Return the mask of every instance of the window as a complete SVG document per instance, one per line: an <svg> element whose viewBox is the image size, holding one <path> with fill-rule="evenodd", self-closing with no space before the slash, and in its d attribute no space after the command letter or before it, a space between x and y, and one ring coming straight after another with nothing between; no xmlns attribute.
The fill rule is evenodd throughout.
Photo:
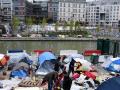
<svg viewBox="0 0 120 90"><path fill-rule="evenodd" d="M15 10L19 10L19 8L17 7L15 7Z"/></svg>
<svg viewBox="0 0 120 90"><path fill-rule="evenodd" d="M64 6L65 8L65 4L64 2Z"/></svg>
<svg viewBox="0 0 120 90"><path fill-rule="evenodd" d="M62 3L60 3L60 7L62 7Z"/></svg>
<svg viewBox="0 0 120 90"><path fill-rule="evenodd" d="M70 3L68 3L68 7L70 7Z"/></svg>

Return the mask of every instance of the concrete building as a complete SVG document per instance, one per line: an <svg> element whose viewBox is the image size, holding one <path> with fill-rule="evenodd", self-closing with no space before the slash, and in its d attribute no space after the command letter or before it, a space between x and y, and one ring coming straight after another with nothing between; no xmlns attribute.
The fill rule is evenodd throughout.
<svg viewBox="0 0 120 90"><path fill-rule="evenodd" d="M0 6L3 11L3 21L6 22L11 22L12 18L13 11L12 13L13 10L12 5L13 5L12 0L0 0Z"/></svg>
<svg viewBox="0 0 120 90"><path fill-rule="evenodd" d="M26 0L13 0L13 16L17 16L15 17L19 18L20 21L25 21L25 17L30 17L32 14L32 3L31 3Z"/></svg>
<svg viewBox="0 0 120 90"><path fill-rule="evenodd" d="M88 23L89 26L94 26L98 25L106 27L109 26L113 26L111 27L117 28L119 23L118 23L120 20L120 1L119 0L108 0L110 1L106 0L100 0L102 1L98 1L90 3L87 4L86 9L87 10L86 19ZM115 1L119 1L119 2L117 2Z"/></svg>
<svg viewBox="0 0 120 90"><path fill-rule="evenodd" d="M61 21L70 21L71 20L85 22L86 20L86 0L59 0L59 4L58 8L59 6L58 15L58 20Z"/></svg>
<svg viewBox="0 0 120 90"><path fill-rule="evenodd" d="M3 11L0 7L0 25L2 23L3 19Z"/></svg>
<svg viewBox="0 0 120 90"><path fill-rule="evenodd" d="M59 0L50 0L48 3L48 19L51 19L53 21L57 21L58 13Z"/></svg>
<svg viewBox="0 0 120 90"><path fill-rule="evenodd" d="M49 0L37 0L39 1L35 0L33 2L33 15L36 20L37 25L41 19L42 20L44 18L48 18L48 4Z"/></svg>

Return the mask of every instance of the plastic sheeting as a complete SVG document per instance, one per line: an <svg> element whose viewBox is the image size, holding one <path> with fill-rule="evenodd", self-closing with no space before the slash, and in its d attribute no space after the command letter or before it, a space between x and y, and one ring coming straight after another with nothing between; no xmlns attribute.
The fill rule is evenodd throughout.
<svg viewBox="0 0 120 90"><path fill-rule="evenodd" d="M3 88L0 88L0 90L11 90L13 86L14 87L18 86L18 84L22 81L19 79L13 78L15 79L9 80L0 80L0 83L3 84Z"/></svg>
<svg viewBox="0 0 120 90"><path fill-rule="evenodd" d="M29 55L25 52L17 52L13 53L8 53L6 54L10 57L10 61L9 59L8 66L10 64L17 63L21 60L25 58L29 58Z"/></svg>
<svg viewBox="0 0 120 90"><path fill-rule="evenodd" d="M52 62L50 61L46 61L42 64L41 64L36 72L37 75L45 75L50 72L53 72L54 70L54 66Z"/></svg>
<svg viewBox="0 0 120 90"><path fill-rule="evenodd" d="M116 57L118 58L111 58L107 60L105 60L107 61L103 63L102 66L109 71L120 72L120 58Z"/></svg>

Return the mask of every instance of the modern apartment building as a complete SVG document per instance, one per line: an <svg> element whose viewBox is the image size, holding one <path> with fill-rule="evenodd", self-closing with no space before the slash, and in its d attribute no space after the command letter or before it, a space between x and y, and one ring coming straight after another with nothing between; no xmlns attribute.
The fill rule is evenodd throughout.
<svg viewBox="0 0 120 90"><path fill-rule="evenodd" d="M59 0L59 4L58 8L59 6L58 15L58 20L61 21L70 21L71 20L85 22L86 20L86 0Z"/></svg>
<svg viewBox="0 0 120 90"><path fill-rule="evenodd" d="M39 22L39 21L43 19L44 17L47 18L48 18L48 4L49 0L37 0L39 1L35 0L33 2L33 16L36 20L38 24Z"/></svg>
<svg viewBox="0 0 120 90"><path fill-rule="evenodd" d="M32 3L31 3L26 0L13 0L13 16L17 16L15 17L19 18L20 21L25 21L25 17L30 17L32 14L32 10L33 12L32 7Z"/></svg>
<svg viewBox="0 0 120 90"><path fill-rule="evenodd" d="M3 21L6 22L11 22L12 18L13 11L12 13L13 10L12 5L13 5L12 0L0 0L0 8L2 9L3 13Z"/></svg>
<svg viewBox="0 0 120 90"><path fill-rule="evenodd" d="M86 13L87 11L86 16L86 20L88 23L88 25L93 26L99 25L102 26L106 27L109 26L116 27L114 28L118 27L118 23L120 20L120 0L118 3L117 1L119 0L104 0L106 1L100 0L102 1L91 2L93 3L88 3L86 7Z"/></svg>
<svg viewBox="0 0 120 90"><path fill-rule="evenodd" d="M50 19L54 21L57 21L58 13L59 0L50 0L48 3L48 19Z"/></svg>

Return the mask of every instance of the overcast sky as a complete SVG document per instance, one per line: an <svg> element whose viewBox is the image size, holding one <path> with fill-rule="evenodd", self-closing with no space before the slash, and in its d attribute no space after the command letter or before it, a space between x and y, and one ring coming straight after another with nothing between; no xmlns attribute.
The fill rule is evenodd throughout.
<svg viewBox="0 0 120 90"><path fill-rule="evenodd" d="M86 0L89 1L94 1L92 0ZM33 0L29 0L27 1L31 1Z"/></svg>

